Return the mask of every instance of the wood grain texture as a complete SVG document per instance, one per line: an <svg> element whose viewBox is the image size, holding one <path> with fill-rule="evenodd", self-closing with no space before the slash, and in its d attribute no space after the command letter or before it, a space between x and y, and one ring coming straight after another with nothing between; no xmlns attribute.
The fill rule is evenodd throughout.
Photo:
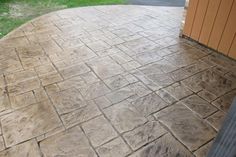
<svg viewBox="0 0 236 157"><path fill-rule="evenodd" d="M235 34L233 42L228 55L229 55L229 57L236 59L236 36Z"/></svg>
<svg viewBox="0 0 236 157"><path fill-rule="evenodd" d="M191 32L194 20L195 15L197 8L199 0L189 0L189 4L186 17L185 23L183 31L183 34L189 37L190 37Z"/></svg>
<svg viewBox="0 0 236 157"><path fill-rule="evenodd" d="M232 42L233 42L236 31L236 17L235 19L236 11L236 1L234 1L229 17L225 28L222 36L221 39L218 49L218 51L224 53L226 55L228 55Z"/></svg>
<svg viewBox="0 0 236 157"><path fill-rule="evenodd" d="M199 38L202 27L204 20L207 9L208 8L209 0L199 0L199 2L196 12L194 21L191 33L191 38L195 40L198 40Z"/></svg>
<svg viewBox="0 0 236 157"><path fill-rule="evenodd" d="M213 28L213 26L217 13L219 7L221 2L221 0L209 0L209 4L207 10L204 21L201 31L199 39L199 42L204 44L207 45L208 43L212 28Z"/></svg>
<svg viewBox="0 0 236 157"><path fill-rule="evenodd" d="M221 3L214 25L210 38L208 45L210 47L217 50L219 43L221 39L222 35L223 32L229 15L233 2L233 0L224 0L223 3Z"/></svg>

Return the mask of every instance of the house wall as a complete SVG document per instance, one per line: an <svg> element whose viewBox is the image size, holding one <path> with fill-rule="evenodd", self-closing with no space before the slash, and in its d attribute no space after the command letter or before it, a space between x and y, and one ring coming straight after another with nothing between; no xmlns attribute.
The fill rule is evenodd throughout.
<svg viewBox="0 0 236 157"><path fill-rule="evenodd" d="M191 38L211 48L232 58L236 59L236 0L189 0L187 8L187 12L184 25L183 31L183 35Z"/></svg>

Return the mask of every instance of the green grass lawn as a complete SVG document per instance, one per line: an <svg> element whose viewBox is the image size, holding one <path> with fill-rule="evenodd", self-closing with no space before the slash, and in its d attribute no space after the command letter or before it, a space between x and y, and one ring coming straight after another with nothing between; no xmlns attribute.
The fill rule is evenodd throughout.
<svg viewBox="0 0 236 157"><path fill-rule="evenodd" d="M40 15L56 10L81 6L99 5L112 4L122 4L126 3L126 0L0 0L0 38L7 34L8 33L12 30L29 20Z"/></svg>

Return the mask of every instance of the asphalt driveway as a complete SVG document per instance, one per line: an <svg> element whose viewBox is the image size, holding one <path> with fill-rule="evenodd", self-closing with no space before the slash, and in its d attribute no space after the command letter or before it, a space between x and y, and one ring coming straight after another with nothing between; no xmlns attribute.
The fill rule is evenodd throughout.
<svg viewBox="0 0 236 157"><path fill-rule="evenodd" d="M176 6L183 7L185 3L185 0L129 0L130 5L131 4L142 5L148 5L163 6Z"/></svg>

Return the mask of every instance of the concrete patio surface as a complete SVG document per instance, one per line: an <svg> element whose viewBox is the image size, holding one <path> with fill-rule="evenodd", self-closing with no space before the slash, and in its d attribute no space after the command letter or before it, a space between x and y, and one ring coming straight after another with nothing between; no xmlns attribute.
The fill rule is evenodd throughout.
<svg viewBox="0 0 236 157"><path fill-rule="evenodd" d="M186 0L128 0L129 5L130 4L141 5L145 5L160 6L171 6L180 7L184 7L185 3Z"/></svg>
<svg viewBox="0 0 236 157"><path fill-rule="evenodd" d="M50 13L27 23L0 40L0 118L1 122L0 139L0 157L116 157L205 157L219 129L231 102L236 93L236 62L189 41L178 37L182 18L183 8L167 7L116 5L118 6L102 6L68 9Z"/></svg>

